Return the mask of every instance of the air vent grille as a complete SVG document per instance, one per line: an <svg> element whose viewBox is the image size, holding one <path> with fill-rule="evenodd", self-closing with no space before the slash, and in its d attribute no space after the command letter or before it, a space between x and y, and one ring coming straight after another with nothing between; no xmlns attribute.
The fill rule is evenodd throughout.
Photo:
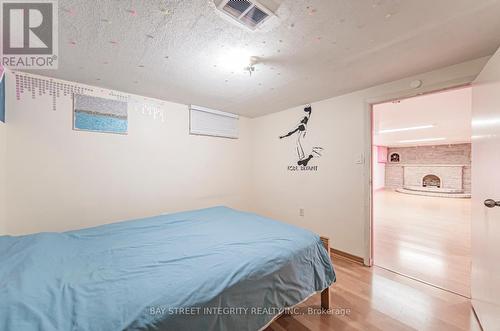
<svg viewBox="0 0 500 331"><path fill-rule="evenodd" d="M232 16L238 18L252 6L252 5L253 4L246 0L229 0L225 6L223 7L224 11L225 11Z"/></svg>
<svg viewBox="0 0 500 331"><path fill-rule="evenodd" d="M223 0L217 7L219 10L228 15L240 23L249 28L253 30L263 23L266 19L273 14L267 9L254 0Z"/></svg>
<svg viewBox="0 0 500 331"><path fill-rule="evenodd" d="M264 12L255 6L247 12L242 18L242 20L253 27L257 26L257 25L268 17L268 15Z"/></svg>

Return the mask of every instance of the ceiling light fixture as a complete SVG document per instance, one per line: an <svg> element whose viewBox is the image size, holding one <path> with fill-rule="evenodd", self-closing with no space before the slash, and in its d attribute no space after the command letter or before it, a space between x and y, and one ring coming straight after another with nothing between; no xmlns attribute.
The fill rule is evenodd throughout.
<svg viewBox="0 0 500 331"><path fill-rule="evenodd" d="M427 138L421 139L403 140L399 141L399 143L412 143L423 142L427 142L442 141L447 139L445 138L439 137L441 138Z"/></svg>
<svg viewBox="0 0 500 331"><path fill-rule="evenodd" d="M421 125L423 126L405 127L406 128L389 129L379 130L379 134L391 133L398 132L411 131L416 130L427 129L435 127L435 125Z"/></svg>
<svg viewBox="0 0 500 331"><path fill-rule="evenodd" d="M485 118L483 119L474 119L472 122L472 126L475 127L482 127L495 126L500 125L500 118Z"/></svg>
<svg viewBox="0 0 500 331"><path fill-rule="evenodd" d="M249 65L243 69L248 72L250 77L255 70L255 66L258 62L258 57L252 56L251 56L249 60Z"/></svg>
<svg viewBox="0 0 500 331"><path fill-rule="evenodd" d="M497 138L497 135L491 134L487 134L485 135L474 135L470 138L473 140L488 139L492 139Z"/></svg>
<svg viewBox="0 0 500 331"><path fill-rule="evenodd" d="M259 58L251 55L250 51L245 49L230 49L228 50L223 50L220 56L217 67L223 68L226 72L241 72L242 70L249 73L251 75L255 70L255 66L258 62Z"/></svg>
<svg viewBox="0 0 500 331"><path fill-rule="evenodd" d="M230 72L231 71L240 70L246 67L249 63L248 61L251 55L246 50L240 49L231 49L227 50L223 50L220 57L219 66L225 69Z"/></svg>

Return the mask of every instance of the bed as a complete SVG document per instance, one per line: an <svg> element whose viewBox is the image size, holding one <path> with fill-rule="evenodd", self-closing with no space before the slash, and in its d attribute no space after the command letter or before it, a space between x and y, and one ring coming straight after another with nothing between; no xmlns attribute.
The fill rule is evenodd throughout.
<svg viewBox="0 0 500 331"><path fill-rule="evenodd" d="M0 236L0 330L104 330L261 330L286 308L298 304L313 294L322 291L324 297L328 296L328 288L335 280L335 273L328 254L319 236L307 230L256 215L224 207L209 208L111 224L75 231L60 233L42 233L24 236Z"/></svg>

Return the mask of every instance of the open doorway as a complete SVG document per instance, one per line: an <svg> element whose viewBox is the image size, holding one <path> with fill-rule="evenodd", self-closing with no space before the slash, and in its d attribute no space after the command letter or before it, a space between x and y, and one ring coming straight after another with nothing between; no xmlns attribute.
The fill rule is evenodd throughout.
<svg viewBox="0 0 500 331"><path fill-rule="evenodd" d="M372 163L373 193L373 261L375 265L456 293L470 298L470 287L471 249L470 245L471 191L471 102L472 92L470 87L455 89L373 105L373 159Z"/></svg>

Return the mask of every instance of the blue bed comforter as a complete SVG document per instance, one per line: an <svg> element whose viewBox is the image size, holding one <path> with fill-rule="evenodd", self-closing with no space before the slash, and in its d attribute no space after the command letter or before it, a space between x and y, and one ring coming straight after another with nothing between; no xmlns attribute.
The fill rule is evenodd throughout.
<svg viewBox="0 0 500 331"><path fill-rule="evenodd" d="M295 305L313 293L324 289L336 280L330 259L318 236L306 230L252 214L223 207L210 208L106 225L82 230L60 233L43 233L16 237L6 236L0 237L0 330L90 330L94 331L133 330L257 330L265 326L283 308Z"/></svg>

